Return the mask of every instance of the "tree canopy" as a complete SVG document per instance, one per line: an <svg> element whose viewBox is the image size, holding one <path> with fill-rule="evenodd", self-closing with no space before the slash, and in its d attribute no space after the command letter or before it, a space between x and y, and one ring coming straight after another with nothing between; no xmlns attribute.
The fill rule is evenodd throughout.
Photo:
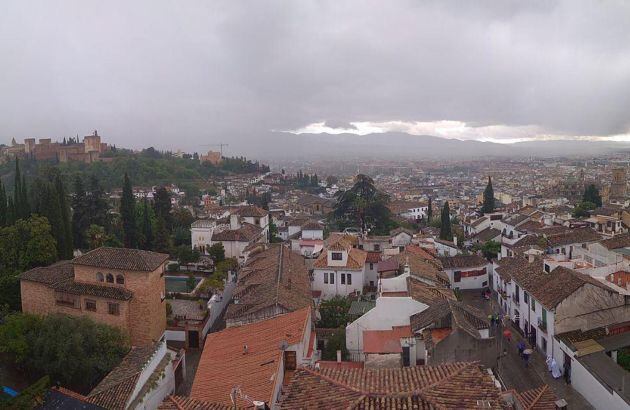
<svg viewBox="0 0 630 410"><path fill-rule="evenodd" d="M591 184L586 187L584 192L582 202L588 202L592 203L597 207L602 207L602 199L599 191L594 184Z"/></svg>
<svg viewBox="0 0 630 410"><path fill-rule="evenodd" d="M440 221L441 219L440 232L440 239L445 240L451 241L453 238L451 221L450 214L450 210L448 201L446 201L443 206Z"/></svg>
<svg viewBox="0 0 630 410"><path fill-rule="evenodd" d="M15 366L37 377L48 375L54 380L74 390L87 392L114 367L115 367L129 350L129 342L127 337L120 329L95 322L87 318L62 315L38 316L26 314L16 313L5 317L4 323L0 327L0 352L5 353Z"/></svg>
<svg viewBox="0 0 630 410"><path fill-rule="evenodd" d="M332 214L334 219L343 222L346 226L351 225L358 226L364 232L369 229L371 233L387 233L391 228L395 227L395 223L392 219L391 212L387 206L389 199L388 195L382 192L376 188L373 179L366 175L360 174L355 177L355 183L351 189L344 191L340 191L337 195L337 201Z"/></svg>
<svg viewBox="0 0 630 410"><path fill-rule="evenodd" d="M495 200L491 177L488 177L488 182L483 194L483 200L482 213L490 213L494 212L495 206Z"/></svg>

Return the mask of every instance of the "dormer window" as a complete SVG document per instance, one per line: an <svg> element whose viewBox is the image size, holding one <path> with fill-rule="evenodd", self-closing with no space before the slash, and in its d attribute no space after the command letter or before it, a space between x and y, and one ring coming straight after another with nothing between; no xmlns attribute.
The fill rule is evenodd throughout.
<svg viewBox="0 0 630 410"><path fill-rule="evenodd" d="M340 252L332 252L332 260L339 261L343 260L342 253Z"/></svg>
<svg viewBox="0 0 630 410"><path fill-rule="evenodd" d="M123 275L122 274L118 274L116 277L116 283L122 285L124 285L125 281L125 279Z"/></svg>
<svg viewBox="0 0 630 410"><path fill-rule="evenodd" d="M104 273L98 272L97 271L96 278L98 282L104 282L105 280L105 278L103 274Z"/></svg>
<svg viewBox="0 0 630 410"><path fill-rule="evenodd" d="M109 273L108 275L107 273L106 279L107 283L114 283L114 278L113 274Z"/></svg>

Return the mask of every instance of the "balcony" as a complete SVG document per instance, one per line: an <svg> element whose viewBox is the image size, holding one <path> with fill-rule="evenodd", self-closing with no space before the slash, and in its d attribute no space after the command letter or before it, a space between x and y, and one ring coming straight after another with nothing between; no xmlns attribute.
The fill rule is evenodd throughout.
<svg viewBox="0 0 630 410"><path fill-rule="evenodd" d="M542 321L541 319L538 319L538 329L543 332L546 333L547 333L547 325L546 321Z"/></svg>
<svg viewBox="0 0 630 410"><path fill-rule="evenodd" d="M507 299L508 297L507 293L506 291L502 289L498 289L497 291L503 299Z"/></svg>

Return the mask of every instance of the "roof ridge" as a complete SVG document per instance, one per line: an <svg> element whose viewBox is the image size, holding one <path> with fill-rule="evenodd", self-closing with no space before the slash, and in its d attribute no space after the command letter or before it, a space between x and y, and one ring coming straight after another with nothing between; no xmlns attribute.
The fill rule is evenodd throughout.
<svg viewBox="0 0 630 410"><path fill-rule="evenodd" d="M469 362L460 368L455 370L455 371L445 377L441 379L436 381L433 383L422 388L417 391L417 394L420 395L430 389L445 381L452 379L454 376L458 375L470 367L474 364L479 363L477 362Z"/></svg>
<svg viewBox="0 0 630 410"><path fill-rule="evenodd" d="M542 388L536 397L535 397L530 406L528 406L526 410L532 409L534 406L540 399L546 390L547 390L548 386L547 384L546 384L542 386Z"/></svg>

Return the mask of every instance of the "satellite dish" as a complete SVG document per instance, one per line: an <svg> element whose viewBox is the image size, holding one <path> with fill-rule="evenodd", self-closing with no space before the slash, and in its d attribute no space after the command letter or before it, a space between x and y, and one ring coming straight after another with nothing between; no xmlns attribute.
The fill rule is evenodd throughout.
<svg viewBox="0 0 630 410"><path fill-rule="evenodd" d="M286 340L282 340L279 344L279 349L283 351L287 349L288 345L288 342Z"/></svg>

